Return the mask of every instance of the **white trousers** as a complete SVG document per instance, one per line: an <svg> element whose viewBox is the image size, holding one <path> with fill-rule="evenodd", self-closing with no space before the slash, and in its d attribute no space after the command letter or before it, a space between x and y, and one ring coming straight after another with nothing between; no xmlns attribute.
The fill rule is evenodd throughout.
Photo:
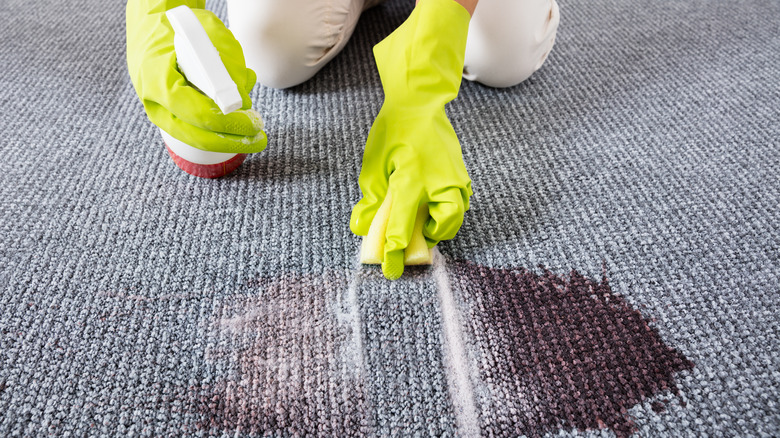
<svg viewBox="0 0 780 438"><path fill-rule="evenodd" d="M256 71L259 83L274 88L285 88L297 85L309 79L342 50L348 41L362 12L385 0L227 0L229 26L243 48L248 67ZM541 67L553 46L559 21L559 10L555 0L480 0L471 21L467 43L463 78L494 87L508 87L520 83Z"/></svg>

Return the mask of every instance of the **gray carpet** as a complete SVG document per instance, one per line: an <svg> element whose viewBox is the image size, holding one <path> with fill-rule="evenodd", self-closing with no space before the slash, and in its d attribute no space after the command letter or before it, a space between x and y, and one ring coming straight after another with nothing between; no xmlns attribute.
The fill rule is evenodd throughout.
<svg viewBox="0 0 780 438"><path fill-rule="evenodd" d="M448 110L460 138L476 194L458 238L441 244L433 267L410 269L399 282L384 281L378 268L355 263L359 240L348 230L349 209L360 198L357 182L363 143L383 97L369 49L404 19L413 2L393 1L366 12L346 50L307 84L285 91L257 87L252 95L266 122L270 145L225 179L201 181L174 166L133 92L124 61L124 2L90 0L75 2L5 0L0 3L0 148L0 436L779 436L780 427L780 4L776 1L560 1L562 20L555 48L545 66L524 84L502 91L467 82ZM209 6L224 17L224 3Z"/></svg>

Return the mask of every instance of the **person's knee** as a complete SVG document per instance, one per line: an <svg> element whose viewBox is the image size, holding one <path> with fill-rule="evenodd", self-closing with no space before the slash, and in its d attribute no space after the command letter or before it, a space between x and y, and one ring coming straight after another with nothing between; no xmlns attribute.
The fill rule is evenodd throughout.
<svg viewBox="0 0 780 438"><path fill-rule="evenodd" d="M332 2L305 0L228 0L228 19L230 28L242 46L248 67L256 72L259 84L275 88L285 88L297 85L309 79L340 51L352 33L363 6L363 0L339 0Z"/></svg>
<svg viewBox="0 0 780 438"><path fill-rule="evenodd" d="M480 0L471 22L467 44L464 71L464 78L494 87L508 87L516 85L527 79L542 66L551 50L554 43L559 21L558 5L555 0Z"/></svg>

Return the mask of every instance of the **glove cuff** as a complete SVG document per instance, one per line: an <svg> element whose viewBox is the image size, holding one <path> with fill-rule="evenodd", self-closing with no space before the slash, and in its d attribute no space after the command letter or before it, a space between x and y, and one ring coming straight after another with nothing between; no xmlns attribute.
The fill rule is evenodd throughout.
<svg viewBox="0 0 780 438"><path fill-rule="evenodd" d="M456 97L461 83L469 24L471 16L465 8L453 0L421 0L406 21L385 39L374 47L373 51L385 94L386 101L392 101L394 106L404 107L433 106L442 106Z"/></svg>

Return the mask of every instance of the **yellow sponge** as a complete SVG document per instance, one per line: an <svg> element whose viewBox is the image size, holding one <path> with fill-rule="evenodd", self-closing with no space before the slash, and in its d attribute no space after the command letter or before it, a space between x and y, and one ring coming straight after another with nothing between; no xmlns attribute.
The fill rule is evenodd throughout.
<svg viewBox="0 0 780 438"><path fill-rule="evenodd" d="M384 251L385 237L392 204L392 194L388 191L369 228L367 235L362 239L360 262L364 264L381 264L384 257ZM431 252L423 235L423 226L429 215L427 204L419 208L417 214L411 240L404 252L404 265L423 265L432 263L432 257Z"/></svg>

